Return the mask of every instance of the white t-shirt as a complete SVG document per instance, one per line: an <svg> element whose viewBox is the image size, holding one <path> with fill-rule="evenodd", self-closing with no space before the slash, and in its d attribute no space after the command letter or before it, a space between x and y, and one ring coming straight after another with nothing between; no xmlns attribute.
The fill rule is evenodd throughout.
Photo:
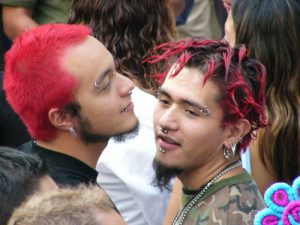
<svg viewBox="0 0 300 225"><path fill-rule="evenodd" d="M106 192L107 192L125 220L130 225L157 225L162 224L164 218L170 195L169 191L160 192L159 188L153 187L151 183L154 177L154 171L152 165L156 150L153 127L153 113L157 101L155 97L135 87L132 94L132 98L135 108L134 110L140 122L140 127L139 134L134 138L121 143L116 143L111 140L101 156L97 165L97 169L99 173L97 181Z"/></svg>

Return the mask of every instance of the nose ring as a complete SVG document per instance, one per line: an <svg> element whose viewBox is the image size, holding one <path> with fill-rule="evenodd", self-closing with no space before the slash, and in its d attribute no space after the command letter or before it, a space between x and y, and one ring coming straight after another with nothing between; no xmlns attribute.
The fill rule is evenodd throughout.
<svg viewBox="0 0 300 225"><path fill-rule="evenodd" d="M168 128L161 128L161 132L165 134L167 134L169 130Z"/></svg>

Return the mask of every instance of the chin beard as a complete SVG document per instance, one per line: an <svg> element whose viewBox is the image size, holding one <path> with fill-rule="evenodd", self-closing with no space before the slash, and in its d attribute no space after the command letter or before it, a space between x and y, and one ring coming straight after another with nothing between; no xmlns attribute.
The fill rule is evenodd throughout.
<svg viewBox="0 0 300 225"><path fill-rule="evenodd" d="M139 121L138 121L135 127L132 129L126 132L119 134L115 135L112 137L114 141L120 143L120 142L124 142L129 139L131 139L137 136L139 131Z"/></svg>
<svg viewBox="0 0 300 225"><path fill-rule="evenodd" d="M101 142L108 142L110 138L113 138L115 142L123 142L127 140L128 139L133 138L136 136L137 136L139 129L139 121L131 130L121 133L117 134L112 136L96 134L89 131L91 127L90 123L89 122L85 120L81 120L80 123L80 130L79 135L82 140L87 144L95 144Z"/></svg>
<svg viewBox="0 0 300 225"><path fill-rule="evenodd" d="M183 170L179 168L175 167L169 167L164 165L156 159L154 159L153 163L153 167L155 171L155 177L152 183L154 186L159 187L159 188L162 192L163 189L171 190L171 179L182 173Z"/></svg>
<svg viewBox="0 0 300 225"><path fill-rule="evenodd" d="M78 119L78 126L75 127L72 135L81 139L84 143L89 144L95 144L103 142L108 142L110 138L112 138L117 142L123 142L127 140L128 139L136 137L139 131L139 121L137 121L137 122L133 128L124 132L116 133L118 134L108 135L98 134L91 132L92 128L90 121L80 114L81 107L79 103L77 102L71 102L64 108L65 112L70 114Z"/></svg>

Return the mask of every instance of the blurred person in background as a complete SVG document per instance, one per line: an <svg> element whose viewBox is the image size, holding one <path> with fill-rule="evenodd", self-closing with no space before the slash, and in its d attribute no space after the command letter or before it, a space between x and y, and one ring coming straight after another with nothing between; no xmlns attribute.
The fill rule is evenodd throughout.
<svg viewBox="0 0 300 225"><path fill-rule="evenodd" d="M262 194L272 183L279 182L283 182L291 184L300 172L300 136L299 132L300 124L299 119L300 91L300 2L295 0L280 0L276 1L260 0L234 0L225 26L226 32L226 40L232 45L239 43L245 44L248 50L249 56L258 59L265 65L267 73L266 94L266 99L268 119L268 127L258 130L257 139L251 146L251 172L257 183Z"/></svg>
<svg viewBox="0 0 300 225"><path fill-rule="evenodd" d="M126 225L126 223L116 210L113 204L105 192L97 186L85 186L81 185L75 188L64 188L50 192L37 194L16 209L8 223L8 225L47 225L51 224L78 225Z"/></svg>
<svg viewBox="0 0 300 225"><path fill-rule="evenodd" d="M57 188L55 182L49 177L48 172L47 166L42 158L35 154L30 154L22 152L17 149L6 147L0 147L0 225L6 225L15 208L19 207L20 205L34 194L38 192L48 192Z"/></svg>

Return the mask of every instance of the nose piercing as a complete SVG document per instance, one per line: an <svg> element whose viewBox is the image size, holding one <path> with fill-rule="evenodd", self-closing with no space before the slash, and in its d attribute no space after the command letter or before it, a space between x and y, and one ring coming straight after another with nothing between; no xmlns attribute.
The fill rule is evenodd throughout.
<svg viewBox="0 0 300 225"><path fill-rule="evenodd" d="M161 148L158 150L161 151L163 153L167 152L166 151L165 149Z"/></svg>
<svg viewBox="0 0 300 225"><path fill-rule="evenodd" d="M164 132L162 133L167 134L169 130L168 128L161 128L161 132Z"/></svg>
<svg viewBox="0 0 300 225"><path fill-rule="evenodd" d="M132 90L128 92L128 95L131 95L132 94Z"/></svg>

